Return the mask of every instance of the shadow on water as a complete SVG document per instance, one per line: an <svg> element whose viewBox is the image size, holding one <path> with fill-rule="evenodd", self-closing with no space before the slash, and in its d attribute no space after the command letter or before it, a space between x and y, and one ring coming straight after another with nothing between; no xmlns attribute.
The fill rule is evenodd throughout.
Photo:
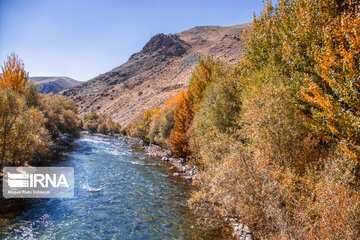
<svg viewBox="0 0 360 240"><path fill-rule="evenodd" d="M9 207L7 211L2 211L0 219L0 237L6 239L231 239L231 235L227 228L202 229L196 223L198 217L188 208L187 203L191 190L190 185L178 177L172 175L172 170L157 158L145 156L143 152L131 149L129 145L115 139L92 136L84 136L76 142L82 146L49 161L47 165L73 167L75 175L75 197L70 199L18 199L6 200Z"/></svg>

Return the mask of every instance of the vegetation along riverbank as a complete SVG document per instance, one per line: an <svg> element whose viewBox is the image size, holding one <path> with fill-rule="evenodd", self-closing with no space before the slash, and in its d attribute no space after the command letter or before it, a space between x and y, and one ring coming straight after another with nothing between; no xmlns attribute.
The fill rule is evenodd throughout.
<svg viewBox="0 0 360 240"><path fill-rule="evenodd" d="M71 96L80 105L84 115L82 121L77 115L75 104L56 95L40 95L33 84L27 82L28 76L20 59L15 55L11 55L3 67L3 74L0 79L0 166L19 166L38 156L44 156L53 150L57 143L72 140L79 136L81 128L92 134L107 134L139 146L150 155L160 156L162 160L171 162L194 187L187 205L201 216L198 223L214 226L223 224L224 219L233 225L235 237L244 239L360 239L360 5L358 1L346 0L291 0L278 2L277 6L268 1L262 13L255 17L251 25L244 27L240 37L232 37L228 40L244 43L244 53L236 64L212 56L194 55L198 60L187 86L177 94L170 94L161 106L143 110L134 118L131 106L129 102L120 101L115 88L110 91L112 85L123 84L131 99L138 98L150 105L151 98L142 98L144 92L132 90L141 85L141 79L132 84L126 84L125 79L128 75L135 76L142 68L142 61L149 61L146 69L158 69L166 63L165 59L185 54L191 47L176 35L169 36L162 34L155 36L141 52L132 56L129 64L64 92L64 96ZM128 107L124 117L114 116L130 124L122 126L108 117L105 112L113 116L118 113L116 107ZM111 98L112 105L95 105L106 101ZM130 69L129 74L119 73L121 69ZM163 95L168 88L163 88L156 93ZM147 52L156 52L151 59ZM98 87L87 92L92 85Z"/></svg>
<svg viewBox="0 0 360 240"><path fill-rule="evenodd" d="M204 222L215 223L218 215L239 219L248 225L256 239L358 239L360 235L360 164L360 125L359 79L360 59L359 3L352 1L280 1L276 7L268 3L261 15L254 17L252 30L245 35L246 48L244 58L234 67L211 57L200 59L191 77L189 87L177 96L170 96L164 107L145 110L127 126L126 133L151 143L155 143L170 149L177 157L182 157L199 168L200 173L193 183L197 187L188 203L194 210L204 213Z"/></svg>
<svg viewBox="0 0 360 240"><path fill-rule="evenodd" d="M63 151L68 150L72 147L71 142L75 139L80 136L80 125L81 121L77 114L76 105L70 100L66 100L61 97L52 95L41 95L38 91L37 86L33 83L28 81L28 74L25 70L22 60L16 55L12 53L2 67L2 74L0 77L0 170L0 190L2 193L2 171L3 167L16 166L40 165L56 154ZM17 209L25 201L16 199L4 199L1 195L0 214L6 214L11 210Z"/></svg>
<svg viewBox="0 0 360 240"><path fill-rule="evenodd" d="M57 150L67 148L69 142L79 137L81 120L77 115L76 105L73 102L54 95L41 95L38 91L36 85L28 81L28 73L25 71L23 61L16 55L12 53L2 67L2 74L0 78L0 134L1 138L0 143L0 165L1 169L5 166L21 166L25 164L33 164L40 158L48 155Z"/></svg>

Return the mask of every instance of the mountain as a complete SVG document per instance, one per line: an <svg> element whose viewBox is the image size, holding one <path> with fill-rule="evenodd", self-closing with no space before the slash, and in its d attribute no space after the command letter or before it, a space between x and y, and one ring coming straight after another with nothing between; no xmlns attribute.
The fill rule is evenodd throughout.
<svg viewBox="0 0 360 240"><path fill-rule="evenodd" d="M53 93L55 94L62 91L75 86L82 82L80 82L70 78L66 77L30 77L29 80L35 82L39 87L41 93L44 94Z"/></svg>
<svg viewBox="0 0 360 240"><path fill-rule="evenodd" d="M243 53L244 45L242 34L244 28L249 29L251 24L244 24L229 27L209 26L196 27L186 31L175 34L158 34L151 38L141 51L132 55L126 63L94 78L62 92L64 96L75 101L81 115L92 112L96 112L119 122L124 125L130 122L138 113L141 109L148 109L156 106L160 107L170 94L176 94L180 91L188 86L190 77L199 57L210 55L232 64L237 63L241 58Z"/></svg>

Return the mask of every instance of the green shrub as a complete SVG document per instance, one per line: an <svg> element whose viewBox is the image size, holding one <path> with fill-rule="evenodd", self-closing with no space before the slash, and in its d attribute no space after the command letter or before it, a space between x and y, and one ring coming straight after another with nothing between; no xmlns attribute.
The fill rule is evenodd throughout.
<svg viewBox="0 0 360 240"><path fill-rule="evenodd" d="M127 135L134 137L136 137L144 140L145 138L146 140L147 133L144 129L145 123L145 119L144 117L146 112L145 110L141 110L135 119L127 125L126 130L127 128Z"/></svg>
<svg viewBox="0 0 360 240"><path fill-rule="evenodd" d="M108 129L106 125L106 123L100 123L97 128L96 131L96 132L106 134L108 133Z"/></svg>
<svg viewBox="0 0 360 240"><path fill-rule="evenodd" d="M173 130L174 122L174 114L175 106L172 107L165 110L156 117L153 120L153 121L150 126L149 133L149 137L150 141L154 143L159 144L165 147L167 146L167 140L169 139L172 128Z"/></svg>
<svg viewBox="0 0 360 240"><path fill-rule="evenodd" d="M191 141L192 153L200 153L199 158L206 155L209 150L208 147L209 139L214 130L230 135L235 133L239 127L238 121L242 103L241 102L241 88L242 84L234 68L228 67L227 69L223 69L223 73L218 75L218 77L211 83L203 94L204 96L202 101L199 106L199 110L195 115L193 122L193 131Z"/></svg>
<svg viewBox="0 0 360 240"><path fill-rule="evenodd" d="M97 113L93 112L88 114L87 113L84 117L84 121L86 121L84 122L97 120L99 119L99 115L98 117Z"/></svg>
<svg viewBox="0 0 360 240"><path fill-rule="evenodd" d="M76 106L74 102L70 100L65 100L59 96L55 96L51 94L47 94L49 95L42 96L40 100L40 110L43 112L46 119L46 127L49 131L53 140L60 136L60 134L65 134L70 141L80 136L80 120L77 115L77 111Z"/></svg>
<svg viewBox="0 0 360 240"><path fill-rule="evenodd" d="M32 157L36 154L45 154L50 146L50 141L48 132L45 126L45 119L42 113L37 108L29 108L26 103L24 96L13 90L6 88L8 89L0 89L0 156L1 159L0 166L18 166L23 164L26 162L32 162Z"/></svg>
<svg viewBox="0 0 360 240"><path fill-rule="evenodd" d="M121 132L121 128L120 124L111 120L106 121L104 117L100 116L97 113L93 112L84 116L83 121L83 129L88 131L91 133L97 133L95 132L106 134L110 133L113 134L119 133Z"/></svg>
<svg viewBox="0 0 360 240"><path fill-rule="evenodd" d="M94 112L88 114L86 114L83 119L83 129L89 131L91 133L96 133L98 131L99 127L100 123L101 125L101 120L99 116Z"/></svg>
<svg viewBox="0 0 360 240"><path fill-rule="evenodd" d="M26 99L26 103L29 108L32 107L34 107L39 108L40 104L41 94L39 94L39 89L38 87L35 83L31 82L27 82L25 85L24 91L23 93Z"/></svg>
<svg viewBox="0 0 360 240"><path fill-rule="evenodd" d="M121 125L118 123L117 122L109 121L107 125L107 130L109 133L118 134L121 132Z"/></svg>
<svg viewBox="0 0 360 240"><path fill-rule="evenodd" d="M163 113L159 126L159 136L164 140L168 140L170 136L171 130L173 129L174 125L174 114L175 106L173 107L168 109Z"/></svg>

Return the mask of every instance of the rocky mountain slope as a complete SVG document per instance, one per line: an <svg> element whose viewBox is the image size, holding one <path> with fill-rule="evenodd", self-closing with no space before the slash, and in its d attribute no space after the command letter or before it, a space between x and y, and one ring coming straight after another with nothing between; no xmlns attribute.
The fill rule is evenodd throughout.
<svg viewBox="0 0 360 240"><path fill-rule="evenodd" d="M170 94L176 95L180 91L188 86L190 77L199 56L201 57L211 55L232 64L236 63L241 59L244 47L242 35L244 28L249 30L250 24L246 24L228 27L208 26L196 27L186 31L175 34L158 34L151 38L141 51L132 55L126 63L110 71L62 92L61 94L68 98L72 99L77 103L79 111L81 115L92 112L96 112L119 122L123 125L129 123L137 114L141 109L148 109L156 106L160 107Z"/></svg>
<svg viewBox="0 0 360 240"><path fill-rule="evenodd" d="M77 85L82 82L80 82L75 80L67 77L30 77L29 80L35 82L39 87L40 92L43 94L53 93L55 94L62 91L70 88Z"/></svg>

